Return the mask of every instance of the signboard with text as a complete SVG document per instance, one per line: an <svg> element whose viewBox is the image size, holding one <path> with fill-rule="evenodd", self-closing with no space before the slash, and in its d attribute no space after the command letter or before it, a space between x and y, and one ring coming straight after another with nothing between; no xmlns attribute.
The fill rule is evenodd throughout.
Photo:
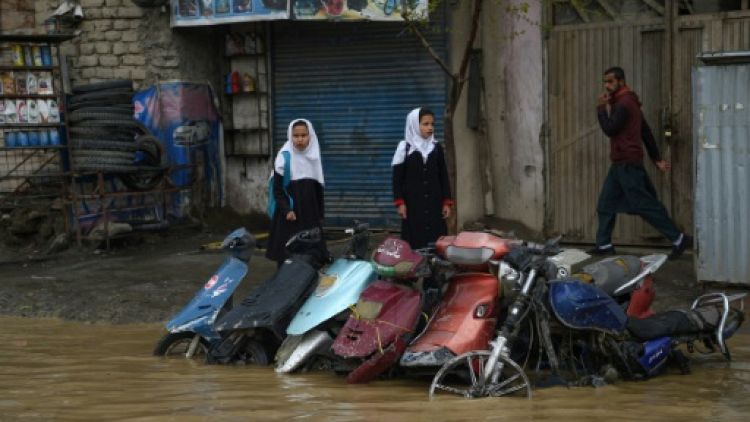
<svg viewBox="0 0 750 422"><path fill-rule="evenodd" d="M285 19L289 19L289 0L171 0L171 26L175 27L184 26L191 26L212 25L232 23Z"/></svg>

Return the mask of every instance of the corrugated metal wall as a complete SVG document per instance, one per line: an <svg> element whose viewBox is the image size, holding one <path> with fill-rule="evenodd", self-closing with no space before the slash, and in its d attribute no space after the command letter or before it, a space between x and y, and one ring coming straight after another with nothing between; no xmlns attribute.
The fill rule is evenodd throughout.
<svg viewBox="0 0 750 422"><path fill-rule="evenodd" d="M671 98L672 109L668 110L670 80L666 64L664 23L662 19L645 21L561 26L553 28L548 43L548 122L550 126L549 153L549 197L547 223L550 229L564 233L567 239L593 243L597 224L595 209L599 190L608 168L608 144L597 124L594 109L596 98L601 91L601 73L607 66L619 64L626 70L628 82L641 97L645 115L656 135L663 155L672 162L672 172L666 176L658 173L646 158L646 166L663 202L679 227L688 232L693 231L694 187L693 125L692 109L691 70L700 62L695 58L700 52L750 49L750 13L745 11L717 14L687 15L676 18ZM614 241L621 244L653 244L653 240L662 238L638 217L620 216L614 234ZM673 136L666 143L663 132L666 116L671 118Z"/></svg>
<svg viewBox="0 0 750 422"><path fill-rule="evenodd" d="M610 66L618 65L624 68L628 83L639 95L643 103L644 113L652 128L665 158L669 159L669 152L662 138L662 125L660 113L663 107L662 85L665 77L664 36L660 19L634 24L598 24L554 27L548 42L548 90L549 100L548 121L550 125L549 156L549 185L548 224L551 229L564 233L566 240L594 242L596 228L596 205L600 189L609 167L609 142L598 125L595 108L598 95L603 91L602 72ZM659 234L639 218L623 215L619 217L613 238L619 244L651 243ZM656 172L654 166L646 165L660 197L669 209L670 180Z"/></svg>
<svg viewBox="0 0 750 422"><path fill-rule="evenodd" d="M698 247L698 280L750 284L750 167L750 65L728 65L730 66L700 67L695 69L693 75L695 133L694 140L696 159L696 190L695 213Z"/></svg>
<svg viewBox="0 0 750 422"><path fill-rule="evenodd" d="M346 226L355 218L378 227L401 227L392 203L390 162L397 143L403 138L406 113L415 107L426 106L436 113L436 137L442 138L442 114L446 97L446 79L442 71L412 34L404 30L402 25L393 23L312 23L295 21L274 23L273 63L274 83L274 141L276 150L285 142L288 123L295 118L307 118L313 123L321 143L326 185L326 225ZM445 54L445 33L440 19L427 34L432 44L440 54Z"/></svg>

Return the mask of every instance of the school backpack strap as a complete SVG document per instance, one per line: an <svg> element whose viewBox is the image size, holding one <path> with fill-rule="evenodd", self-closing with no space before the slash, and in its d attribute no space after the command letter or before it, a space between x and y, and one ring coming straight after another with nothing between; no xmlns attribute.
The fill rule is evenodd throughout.
<svg viewBox="0 0 750 422"><path fill-rule="evenodd" d="M287 188L291 181L291 156L289 151L282 151L281 153L284 160L284 172L282 182L283 190L289 202L290 209L293 209L294 205L293 199L287 190ZM274 176L275 172L273 172L268 182L268 200L267 213L269 218L273 218L276 208L276 202L273 190Z"/></svg>
<svg viewBox="0 0 750 422"><path fill-rule="evenodd" d="M283 189L286 196L288 200L290 209L294 209L294 204L293 199L289 193L288 194L287 188L291 181L292 174L291 173L291 155L289 151L282 151L282 155L284 158L284 166L283 185Z"/></svg>

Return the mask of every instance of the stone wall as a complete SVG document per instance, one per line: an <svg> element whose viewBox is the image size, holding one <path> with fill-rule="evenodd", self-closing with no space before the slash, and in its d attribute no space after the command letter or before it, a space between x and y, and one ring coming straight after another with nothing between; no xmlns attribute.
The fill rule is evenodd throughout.
<svg viewBox="0 0 750 422"><path fill-rule="evenodd" d="M17 33L26 32L32 32L35 25L35 0L0 0L0 31Z"/></svg>
<svg viewBox="0 0 750 422"><path fill-rule="evenodd" d="M64 45L71 69L70 76L74 84L80 84L112 79L133 79L137 88L146 86L159 80L171 80L175 79L209 81L215 85L220 82L220 39L212 29L196 28L180 31L171 29L167 9L138 7L129 0L79 0L84 12L84 18L77 27L77 37ZM43 32L43 22L59 4L59 0L36 0L35 5L36 27L39 32Z"/></svg>

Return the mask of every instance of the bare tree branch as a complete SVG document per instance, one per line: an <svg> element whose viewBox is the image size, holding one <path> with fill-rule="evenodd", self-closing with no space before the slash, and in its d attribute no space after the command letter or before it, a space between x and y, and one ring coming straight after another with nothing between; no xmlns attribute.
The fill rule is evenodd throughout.
<svg viewBox="0 0 750 422"><path fill-rule="evenodd" d="M408 21L408 28L414 33L431 56L443 70L446 73L451 77L454 77L449 67L441 57L437 53L432 47L430 43L422 33L418 26L414 22L410 20L405 16L404 19Z"/></svg>
<svg viewBox="0 0 750 422"><path fill-rule="evenodd" d="M665 9L664 6L663 6L654 0L643 0L644 2L658 13L662 15L662 17L665 13Z"/></svg>
<svg viewBox="0 0 750 422"><path fill-rule="evenodd" d="M456 96L452 100L456 102L452 106L456 106L466 80L466 75L475 41L478 32L483 0L474 0L474 9L472 15L471 31L466 44L458 74L453 77L457 79L458 86L456 89Z"/></svg>

